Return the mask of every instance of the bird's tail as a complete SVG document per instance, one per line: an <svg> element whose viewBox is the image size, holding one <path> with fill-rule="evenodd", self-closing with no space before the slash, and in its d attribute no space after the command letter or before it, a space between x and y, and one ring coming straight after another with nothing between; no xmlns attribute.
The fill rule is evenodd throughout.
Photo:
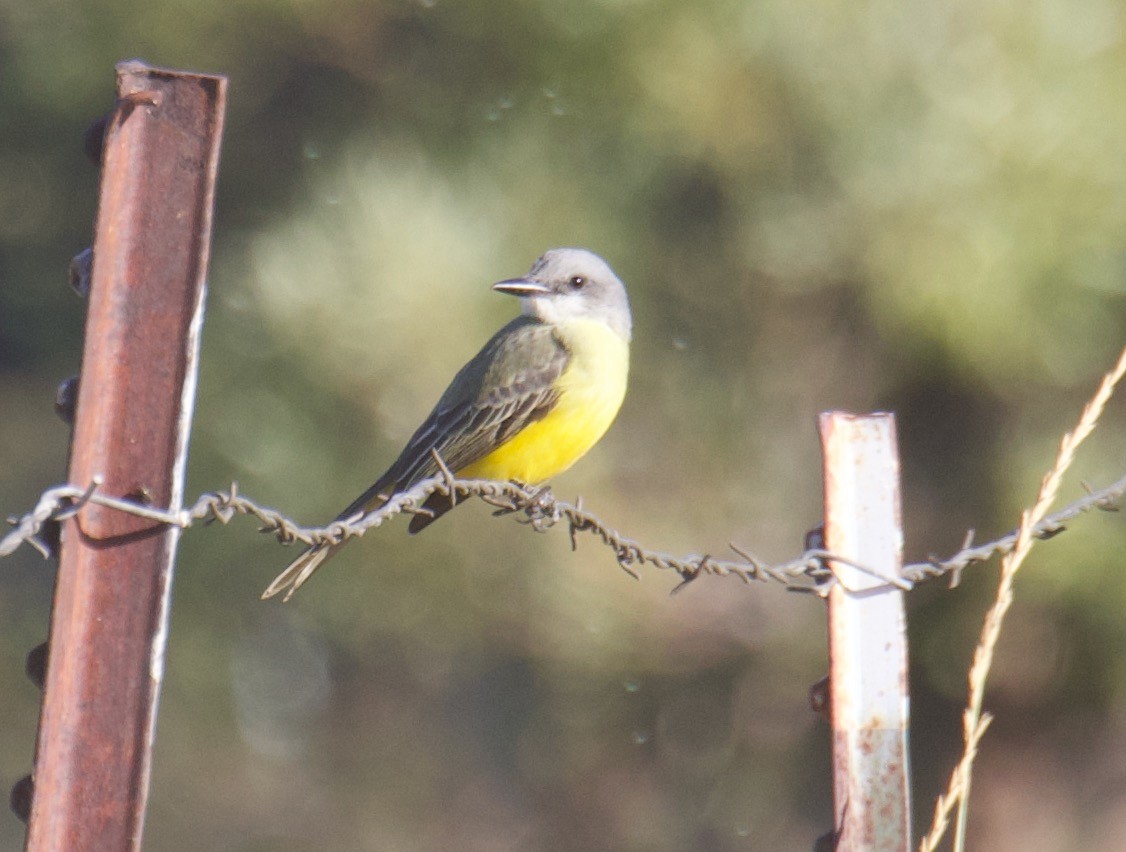
<svg viewBox="0 0 1126 852"><path fill-rule="evenodd" d="M337 552L349 539L345 539L335 544L320 544L311 546L290 563L288 567L275 578L262 594L263 600L273 597L286 589L283 601L288 601L293 595L319 568L326 560ZM367 512L385 502L392 490L393 481L388 472L355 500L336 517L335 522L359 520Z"/></svg>
<svg viewBox="0 0 1126 852"><path fill-rule="evenodd" d="M285 590L283 601L288 601L292 596L333 553L342 546L344 542L334 544L323 544L310 547L300 555L282 572L278 575L262 594L262 600L270 598Z"/></svg>

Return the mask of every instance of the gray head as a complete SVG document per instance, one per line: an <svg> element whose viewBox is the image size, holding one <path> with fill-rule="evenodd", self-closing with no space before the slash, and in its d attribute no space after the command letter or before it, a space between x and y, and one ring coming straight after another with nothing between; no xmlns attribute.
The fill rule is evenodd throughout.
<svg viewBox="0 0 1126 852"><path fill-rule="evenodd" d="M632 321L625 286L606 262L592 252L579 248L557 248L545 252L535 263L525 277L502 281L494 285L495 290L520 297L523 312L549 323L581 318L598 320L606 323L627 342L631 339Z"/></svg>

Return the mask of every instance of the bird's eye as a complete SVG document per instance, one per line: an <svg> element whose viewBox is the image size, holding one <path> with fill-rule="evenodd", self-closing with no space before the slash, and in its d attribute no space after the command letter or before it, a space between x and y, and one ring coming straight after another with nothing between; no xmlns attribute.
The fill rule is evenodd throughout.
<svg viewBox="0 0 1126 852"><path fill-rule="evenodd" d="M574 276L569 279L568 284L571 289L575 290L582 289L587 283L587 278L583 276Z"/></svg>

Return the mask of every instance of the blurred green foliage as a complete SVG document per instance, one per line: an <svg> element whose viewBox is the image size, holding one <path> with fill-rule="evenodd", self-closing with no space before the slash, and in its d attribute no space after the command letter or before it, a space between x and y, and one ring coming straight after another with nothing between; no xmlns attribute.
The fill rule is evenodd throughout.
<svg viewBox="0 0 1126 852"><path fill-rule="evenodd" d="M83 130L112 100L112 63L127 58L230 75L231 86L188 495L238 480L244 491L310 523L330 516L383 470L460 364L515 310L487 284L521 272L550 245L585 244L608 258L630 287L636 322L631 391L618 423L594 453L554 484L646 544L679 552L718 552L731 540L770 560L792 557L819 514L820 466L813 416L830 407L898 412L909 558L956 550L968 526L984 537L1013 527L1064 431L1126 338L1126 12L1111 0L952 3L659 0L104 3L0 1L0 502L14 514L64 476L67 433L50 411L55 384L79 368L83 305L65 286L66 261L89 242L98 177L80 153ZM245 523L188 533L179 560L146 847L155 850L748 850L806 849L832 824L826 732L806 708L806 690L827 668L821 603L771 587L702 580L672 599L669 576L632 581L592 542L572 554L562 532L540 537L471 505L416 539L391 526L354 545L286 607L256 597L289 556ZM974 849L1122 849L1124 680L1122 523L1096 516L1039 550L1022 578L987 706L997 717L980 758L970 833ZM967 664L995 570L977 568L952 592L937 582L910 595L916 809L924 825L956 753ZM5 562L0 577L0 781L5 788L30 769L39 696L21 678L23 653L46 637L52 569L28 550ZM1099 485L1120 474L1126 454L1119 402L1080 459L1075 476ZM23 827L0 818L0 845L15 848Z"/></svg>

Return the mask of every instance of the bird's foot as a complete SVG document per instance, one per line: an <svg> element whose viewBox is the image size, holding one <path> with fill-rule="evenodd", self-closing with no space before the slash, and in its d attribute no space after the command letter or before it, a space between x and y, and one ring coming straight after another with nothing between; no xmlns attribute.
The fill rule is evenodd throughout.
<svg viewBox="0 0 1126 852"><path fill-rule="evenodd" d="M523 511L527 519L524 523L530 524L536 531L541 532L545 531L554 525L561 518L554 495L549 485L544 485L532 490L527 499L514 508L519 511Z"/></svg>

